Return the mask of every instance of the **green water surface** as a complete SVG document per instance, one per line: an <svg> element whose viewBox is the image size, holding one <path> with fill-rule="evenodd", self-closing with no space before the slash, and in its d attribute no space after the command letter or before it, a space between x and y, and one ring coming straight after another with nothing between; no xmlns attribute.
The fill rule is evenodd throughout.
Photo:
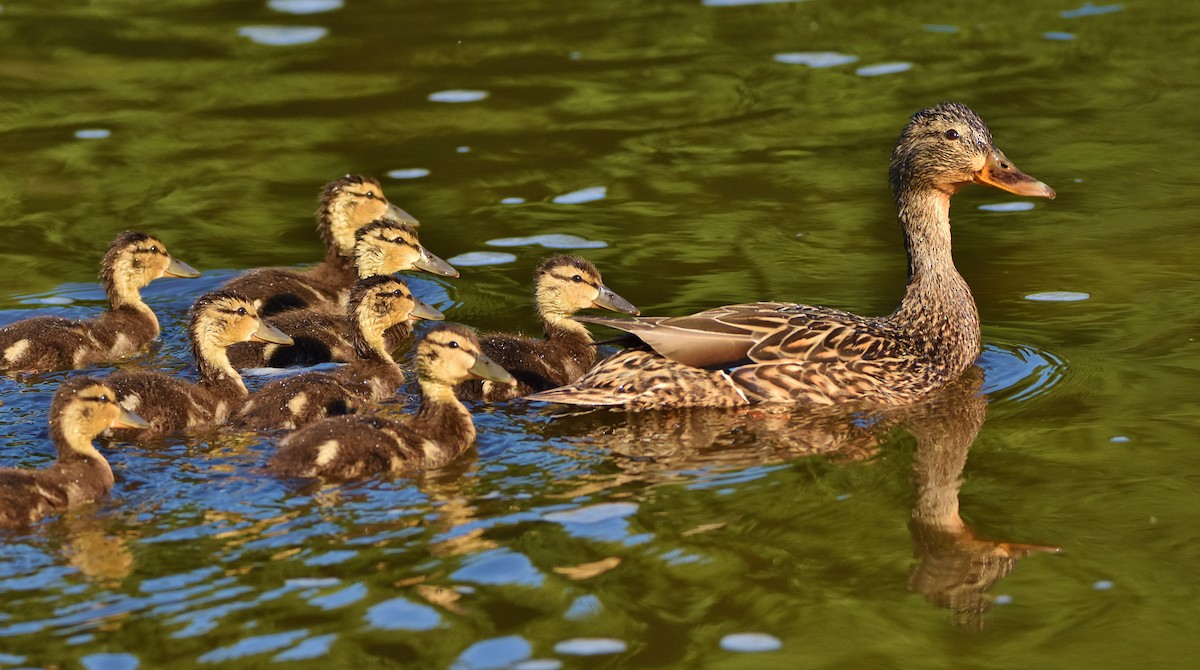
<svg viewBox="0 0 1200 670"><path fill-rule="evenodd" d="M95 273L106 245L125 228L154 233L205 277L157 282L144 292L165 326L161 345L134 362L191 375L180 327L191 300L249 266L311 264L323 253L311 219L320 185L349 171L380 177L389 198L422 220L422 243L445 259L472 252L511 252L515 261L463 266L460 280L410 277L414 291L457 320L483 329L536 331L529 276L546 248L488 246L493 239L563 232L606 245L579 250L644 314L672 315L757 299L796 300L872 314L888 313L900 299L906 267L885 170L897 132L915 110L949 98L974 107L1013 162L1059 191L1057 200L1033 202L974 186L954 199L955 259L978 301L986 347L978 368L941 399L895 416L836 421L773 411L574 414L518 402L475 409L479 448L451 467L422 477L308 488L260 472L274 445L211 433L149 445L101 444L118 477L111 497L21 532L0 531L0 666L551 668L857 668L1190 667L1200 651L1200 494L1197 196L1196 130L1200 125L1200 13L1186 2L865 2L345 0L99 2L4 0L0 4L0 325L39 311L86 317L104 304ZM41 467L53 459L44 421L60 373L22 382L0 377L0 467ZM730 634L764 634L777 650L749 652ZM1078 301L1028 299L1047 292L1073 292Z"/></svg>

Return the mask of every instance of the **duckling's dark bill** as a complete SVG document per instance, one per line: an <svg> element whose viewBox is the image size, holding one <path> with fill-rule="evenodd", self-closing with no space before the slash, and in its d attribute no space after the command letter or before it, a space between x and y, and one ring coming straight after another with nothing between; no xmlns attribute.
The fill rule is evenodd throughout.
<svg viewBox="0 0 1200 670"><path fill-rule="evenodd" d="M414 306L410 313L412 317L427 320L435 320L440 321L445 319L445 315L442 312L422 301L414 299Z"/></svg>
<svg viewBox="0 0 1200 670"><path fill-rule="evenodd" d="M151 428L151 424L136 414L121 407L120 415L111 422L111 428L141 429L146 429Z"/></svg>
<svg viewBox="0 0 1200 670"><path fill-rule="evenodd" d="M980 184L992 186L1019 195L1033 197L1045 197L1049 199L1055 199L1056 193L1052 188L1045 184L1024 173L1013 164L1002 152L997 149L991 155L988 161L980 172L975 175L974 181Z"/></svg>
<svg viewBox="0 0 1200 670"><path fill-rule="evenodd" d="M634 315L639 315L640 311L635 306L625 299L614 292L606 286L600 284L598 297L593 302L594 306L600 308L622 313Z"/></svg>
<svg viewBox="0 0 1200 670"><path fill-rule="evenodd" d="M185 263L172 257L168 266L164 273L166 276L181 278L192 278L199 277L201 273Z"/></svg>
<svg viewBox="0 0 1200 670"><path fill-rule="evenodd" d="M507 384L512 384L516 383L516 379L502 367L484 354L479 354L475 362L470 369L470 373L475 376L490 381Z"/></svg>
<svg viewBox="0 0 1200 670"><path fill-rule="evenodd" d="M255 341L259 341L289 346L294 344L294 340L289 336L263 320L250 340Z"/></svg>
<svg viewBox="0 0 1200 670"><path fill-rule="evenodd" d="M420 249L420 257L414 262L414 266L418 269L435 274L455 278L459 277L460 273L448 263L439 257L431 253L422 246Z"/></svg>
<svg viewBox="0 0 1200 670"><path fill-rule="evenodd" d="M420 222L414 217L394 204L389 203L387 210L387 217L401 223L407 224L415 228L420 228Z"/></svg>

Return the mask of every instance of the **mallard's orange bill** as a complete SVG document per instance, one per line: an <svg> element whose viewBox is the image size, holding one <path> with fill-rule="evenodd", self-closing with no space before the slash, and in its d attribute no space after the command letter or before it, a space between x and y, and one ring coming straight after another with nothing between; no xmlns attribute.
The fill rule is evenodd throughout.
<svg viewBox="0 0 1200 670"><path fill-rule="evenodd" d="M982 170L974 175L975 183L992 186L1021 196L1055 198L1056 194L1052 188L1045 184L1024 173L1014 165L1000 150L995 149Z"/></svg>

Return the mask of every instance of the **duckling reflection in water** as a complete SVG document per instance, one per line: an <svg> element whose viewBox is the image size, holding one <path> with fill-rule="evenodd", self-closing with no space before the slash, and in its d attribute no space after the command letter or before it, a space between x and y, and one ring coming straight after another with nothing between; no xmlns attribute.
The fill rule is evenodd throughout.
<svg viewBox="0 0 1200 670"><path fill-rule="evenodd" d="M55 393L50 410L50 434L58 455L55 464L40 470L0 469L0 528L18 528L29 525L46 515L98 500L110 491L114 482L113 473L107 461L94 445L93 440L104 430L111 427L146 428L146 421L117 405L115 392L100 380L91 377L81 376L63 382Z"/></svg>
<svg viewBox="0 0 1200 670"><path fill-rule="evenodd" d="M410 472L440 467L457 458L474 443L475 431L471 415L454 393L454 386L473 375L500 383L513 383L515 379L482 353L477 336L468 328L453 324L441 324L428 332L417 344L415 363L421 394L420 406L415 415L400 420L377 415L353 415L328 418L303 428L284 439L277 454L270 460L269 467L276 475L346 480L384 473Z"/></svg>
<svg viewBox="0 0 1200 670"><path fill-rule="evenodd" d="M32 317L0 328L0 371L34 373L83 367L95 363L115 361L138 352L160 334L157 316L141 298L140 290L156 279L163 277L197 277L200 273L170 255L161 240L143 233L128 231L119 235L111 244L102 261L101 275L110 310L92 319L78 320L47 316Z"/></svg>
<svg viewBox="0 0 1200 670"><path fill-rule="evenodd" d="M351 325L349 333L357 359L333 372L308 372L271 382L247 398L232 420L233 427L250 430L295 429L327 417L352 413L392 397L404 381L404 373L392 356L387 334L398 326L419 319L442 320L442 313L415 298L403 282L383 274L356 281L347 310L347 317Z"/></svg>
<svg viewBox="0 0 1200 670"><path fill-rule="evenodd" d="M236 277L225 284L224 289L239 293L259 303L262 315L269 316L291 309L323 306L335 310L340 309L343 295L359 276L353 261L356 231L378 219L385 218L415 227L420 226L417 220L387 200L378 181L372 178L355 175L347 175L328 184L322 189L317 216L317 229L326 248L325 260L305 272L281 268L266 268L251 270Z"/></svg>
<svg viewBox="0 0 1200 670"><path fill-rule="evenodd" d="M198 382L192 383L157 371L141 370L118 370L105 380L117 393L121 406L144 416L156 434L192 429L223 422L245 399L247 390L240 375L229 363L226 351L231 344L255 339L282 344L291 343L290 338L267 324L260 318L253 303L243 296L226 291L213 291L198 298L191 307L188 331L191 348L198 370ZM133 440L141 436L124 435Z"/></svg>
<svg viewBox="0 0 1200 670"><path fill-rule="evenodd" d="M491 333L480 336L481 350L519 380L516 385L502 384L480 380L469 380L456 387L458 397L465 400L503 401L574 382L595 362L596 349L590 334L584 326L572 318L576 312L588 308L598 308L634 315L640 313L633 305L607 287L594 265L581 257L572 255L556 255L542 261L535 273L535 300L538 316L543 326L544 340L503 333Z"/></svg>
<svg viewBox="0 0 1200 670"><path fill-rule="evenodd" d="M237 370L252 367L283 367L315 364L332 361L349 363L358 357L352 335L354 325L344 306L335 312L327 304L317 308L292 309L267 318L267 322L292 338L294 342L291 346L252 342L234 344L229 349L229 360ZM376 276L417 269L445 276L458 276L457 270L421 246L414 227L387 219L378 219L355 232L354 261L359 281ZM412 332L411 320L405 319L394 324L384 332L387 351L394 351ZM343 305L349 302L353 288L348 287Z"/></svg>

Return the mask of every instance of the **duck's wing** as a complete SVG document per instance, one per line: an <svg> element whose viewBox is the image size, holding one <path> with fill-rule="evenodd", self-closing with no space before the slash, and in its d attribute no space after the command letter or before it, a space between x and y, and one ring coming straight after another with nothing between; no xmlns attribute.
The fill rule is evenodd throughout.
<svg viewBox="0 0 1200 670"><path fill-rule="evenodd" d="M789 361L825 362L886 359L902 356L908 344L881 320L863 317L842 311L789 303L759 302L721 307L682 317L643 317L628 319L600 317L577 317L580 321L613 327L635 335L663 357L693 367L713 369L728 369L747 364Z"/></svg>

